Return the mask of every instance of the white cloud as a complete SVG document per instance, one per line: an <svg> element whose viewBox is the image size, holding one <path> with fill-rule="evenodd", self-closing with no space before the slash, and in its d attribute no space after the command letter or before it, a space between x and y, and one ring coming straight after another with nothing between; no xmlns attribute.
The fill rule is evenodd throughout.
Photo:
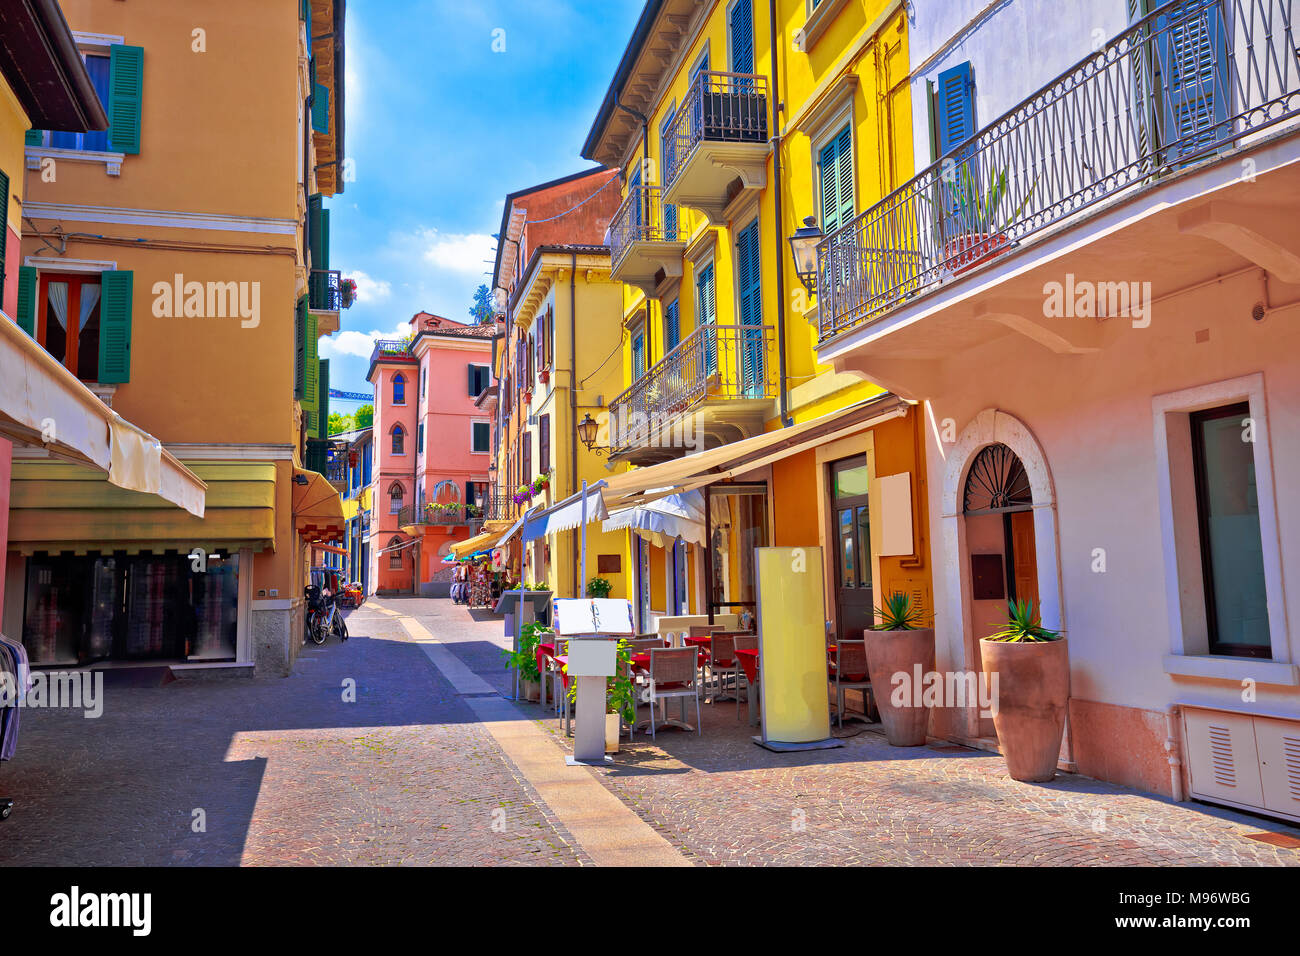
<svg viewBox="0 0 1300 956"><path fill-rule="evenodd" d="M495 254L495 240L488 234L458 234L444 233L435 229L426 229L421 231L419 238L424 247L423 256L424 260L442 269L472 275L481 275L488 267Z"/></svg>
<svg viewBox="0 0 1300 956"><path fill-rule="evenodd" d="M358 331L342 330L331 336L322 337L319 342L319 355L323 358L331 358L348 355L367 359L371 356L376 339L403 339L410 333L409 319L401 322L391 331L373 330L368 333Z"/></svg>
<svg viewBox="0 0 1300 956"><path fill-rule="evenodd" d="M392 284L388 281L375 279L364 272L353 269L348 272L348 276L355 281L357 286L356 297L358 302L369 303L375 303L388 300L392 294Z"/></svg>

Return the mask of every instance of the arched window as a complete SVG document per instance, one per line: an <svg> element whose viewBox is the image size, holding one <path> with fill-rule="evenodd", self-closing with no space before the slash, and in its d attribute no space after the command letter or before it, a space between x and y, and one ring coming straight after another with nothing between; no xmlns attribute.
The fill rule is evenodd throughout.
<svg viewBox="0 0 1300 956"><path fill-rule="evenodd" d="M392 385L393 391L393 405L405 405L405 378L400 372L394 376Z"/></svg>
<svg viewBox="0 0 1300 956"><path fill-rule="evenodd" d="M453 481L445 480L437 483L433 491L433 502L440 504L459 504L461 500L461 494L459 486Z"/></svg>
<svg viewBox="0 0 1300 956"><path fill-rule="evenodd" d="M1018 456L1006 444L996 443L983 448L972 463L967 476L964 492L964 514L1007 513L1030 510L1034 504L1028 476Z"/></svg>
<svg viewBox="0 0 1300 956"><path fill-rule="evenodd" d="M392 432L392 454L397 455L401 455L405 454L404 448L405 442L405 432L401 425L396 425Z"/></svg>
<svg viewBox="0 0 1300 956"><path fill-rule="evenodd" d="M400 483L395 482L389 487L390 507L390 514L397 514L400 510L404 502L404 491Z"/></svg>
<svg viewBox="0 0 1300 956"><path fill-rule="evenodd" d="M389 569L399 571L403 569L403 557L405 549L399 550L391 550L402 544L401 537L393 537L388 544Z"/></svg>

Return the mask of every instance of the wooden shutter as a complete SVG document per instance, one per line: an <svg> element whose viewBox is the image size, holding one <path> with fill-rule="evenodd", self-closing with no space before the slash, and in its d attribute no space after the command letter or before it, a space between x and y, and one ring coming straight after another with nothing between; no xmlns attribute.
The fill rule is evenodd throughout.
<svg viewBox="0 0 1300 956"><path fill-rule="evenodd" d="M855 211L852 136L852 126L848 125L822 149L819 159L823 230L827 235L846 225L853 217Z"/></svg>
<svg viewBox="0 0 1300 956"><path fill-rule="evenodd" d="M539 421L539 473L544 474L549 473L551 465L550 457L550 414L540 416Z"/></svg>
<svg viewBox="0 0 1300 956"><path fill-rule="evenodd" d="M6 280L6 258L8 227L8 214L10 183L9 177L0 169L0 305L3 305Z"/></svg>
<svg viewBox="0 0 1300 956"><path fill-rule="evenodd" d="M742 231L737 244L737 263L740 299L740 325L761 324L762 313L759 237L758 221L756 220Z"/></svg>
<svg viewBox="0 0 1300 956"><path fill-rule="evenodd" d="M110 49L109 99L107 110L109 122L109 144L112 151L128 154L140 153L141 134L143 71L143 48L114 43Z"/></svg>
<svg viewBox="0 0 1300 956"><path fill-rule="evenodd" d="M939 74L938 81L939 150L942 157L952 150L974 134L973 87L970 62L965 61Z"/></svg>
<svg viewBox="0 0 1300 956"><path fill-rule="evenodd" d="M555 330L555 325L554 306L548 307L547 317L548 335L547 333L548 355L548 366L554 368Z"/></svg>
<svg viewBox="0 0 1300 956"><path fill-rule="evenodd" d="M531 483L533 476L531 469L531 436L526 429L522 435L522 471L520 485Z"/></svg>
<svg viewBox="0 0 1300 956"><path fill-rule="evenodd" d="M330 93L329 88L319 83L315 83L313 88L312 109L312 127L315 132L326 134L330 133Z"/></svg>
<svg viewBox="0 0 1300 956"><path fill-rule="evenodd" d="M19 268L17 313L15 318L18 325L30 336L35 337L36 299L38 284L38 274L36 268L24 266Z"/></svg>
<svg viewBox="0 0 1300 956"><path fill-rule="evenodd" d="M130 353L132 332L133 271L106 271L101 274L101 321L99 367L99 381L104 384L120 384L129 382L131 367Z"/></svg>
<svg viewBox="0 0 1300 956"><path fill-rule="evenodd" d="M44 145L44 131L37 129L31 129L26 131L24 141L26 146L30 146L39 147Z"/></svg>
<svg viewBox="0 0 1300 956"><path fill-rule="evenodd" d="M1183 0L1156 17L1158 64L1162 76L1160 85L1164 110L1162 136L1172 147L1164 157L1164 161L1195 157L1232 135L1226 124L1227 102L1226 76L1229 69L1219 0Z"/></svg>
<svg viewBox="0 0 1300 956"><path fill-rule="evenodd" d="M304 397L304 393L306 378L306 338L308 306L307 298L304 296L298 300L295 311L295 346L296 350L295 367L295 397L300 400Z"/></svg>
<svg viewBox="0 0 1300 956"><path fill-rule="evenodd" d="M330 382L329 367L331 362L327 359L321 359L319 363L319 387L318 420L319 424L318 437L326 440L329 436L329 427L328 423L330 411L329 392Z"/></svg>
<svg viewBox="0 0 1300 956"><path fill-rule="evenodd" d="M314 194L308 198L308 219L309 249L311 257L311 270L329 270L329 212L323 206L323 195Z"/></svg>
<svg viewBox="0 0 1300 956"><path fill-rule="evenodd" d="M679 300L675 299L665 307L665 316L664 349L666 354L672 351L680 342L680 305Z"/></svg>
<svg viewBox="0 0 1300 956"><path fill-rule="evenodd" d="M318 344L318 320L316 315L308 312L305 322L305 355L304 394L301 401L304 411L308 416L308 432L315 432L317 420L316 415L319 409L319 367Z"/></svg>
<svg viewBox="0 0 1300 956"><path fill-rule="evenodd" d="M745 74L755 73L753 15L753 0L738 0L732 10L730 22L731 42L731 72Z"/></svg>

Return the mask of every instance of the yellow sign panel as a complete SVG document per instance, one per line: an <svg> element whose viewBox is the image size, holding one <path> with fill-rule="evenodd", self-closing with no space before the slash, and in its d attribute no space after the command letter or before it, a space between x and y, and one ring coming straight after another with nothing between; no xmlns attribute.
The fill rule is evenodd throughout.
<svg viewBox="0 0 1300 956"><path fill-rule="evenodd" d="M763 725L763 741L795 744L825 741L830 735L825 626L826 618L823 602L823 555L820 547L764 547L755 549Z"/></svg>

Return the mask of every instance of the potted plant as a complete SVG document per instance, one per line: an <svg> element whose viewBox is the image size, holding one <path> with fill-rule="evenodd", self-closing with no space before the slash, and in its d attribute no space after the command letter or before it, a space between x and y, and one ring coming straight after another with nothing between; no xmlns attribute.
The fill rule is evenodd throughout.
<svg viewBox="0 0 1300 956"><path fill-rule="evenodd" d="M606 579L598 577L590 580L586 589L586 596L598 599L607 599L612 591L612 584Z"/></svg>
<svg viewBox="0 0 1300 956"><path fill-rule="evenodd" d="M340 287L341 307L348 310L355 302L357 287L355 280L347 278L341 281Z"/></svg>
<svg viewBox="0 0 1300 956"><path fill-rule="evenodd" d="M935 666L934 628L925 626L923 608L908 593L894 592L889 594L875 611L879 621L864 632L869 675L877 708L889 742L892 746L907 747L924 745L927 736L930 710L925 703L917 673L924 675L933 671ZM903 686L895 687L895 677L900 674L906 676ZM912 684L911 693L905 692L908 683Z"/></svg>
<svg viewBox="0 0 1300 956"><path fill-rule="evenodd" d="M1024 782L1044 782L1053 779L1060 749L1069 695L1069 667L1067 641L1057 632L1043 627L1030 601L1008 603L1008 617L1004 628L981 640L982 669L989 687L994 689L993 718L1000 746L1012 778Z"/></svg>
<svg viewBox="0 0 1300 956"><path fill-rule="evenodd" d="M506 669L513 668L517 670L521 684L521 692L526 700L535 701L540 700L540 672L537 662L537 650L544 634L553 634L552 629L538 622L531 622L523 626L518 650L503 650Z"/></svg>
<svg viewBox="0 0 1300 956"><path fill-rule="evenodd" d="M631 650L626 640L620 639L617 644L615 675L607 679L605 726L605 752L618 753L622 721L630 725L635 722L636 688L631 675ZM571 707L576 704L576 681L571 683L568 693Z"/></svg>
<svg viewBox="0 0 1300 956"><path fill-rule="evenodd" d="M1032 185L1018 207L1004 218L999 215L1008 192L1008 177L1005 169L997 170L987 190L981 194L968 160L958 166L954 175L942 181L948 197L940 217L956 216L958 234L945 236L942 248L944 267L954 275L960 275L1005 251L1009 245L1009 239L1004 230L1020 218L1035 190Z"/></svg>

